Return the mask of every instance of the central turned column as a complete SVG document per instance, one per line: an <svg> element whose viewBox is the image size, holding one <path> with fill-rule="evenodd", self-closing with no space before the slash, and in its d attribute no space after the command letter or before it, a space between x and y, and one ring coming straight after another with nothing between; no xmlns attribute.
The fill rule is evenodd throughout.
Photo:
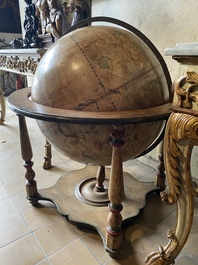
<svg viewBox="0 0 198 265"><path fill-rule="evenodd" d="M109 184L108 195L110 202L108 208L110 212L107 219L108 225L106 235L106 240L107 248L114 250L120 249L122 242L122 238L123 234L121 226L122 222L122 218L121 214L122 208L123 210L122 202L124 198L124 190L123 171L122 162L121 147L125 144L123 139L125 132L124 128L120 127L114 126L111 133L112 139L111 144L113 148L112 153L111 171Z"/></svg>

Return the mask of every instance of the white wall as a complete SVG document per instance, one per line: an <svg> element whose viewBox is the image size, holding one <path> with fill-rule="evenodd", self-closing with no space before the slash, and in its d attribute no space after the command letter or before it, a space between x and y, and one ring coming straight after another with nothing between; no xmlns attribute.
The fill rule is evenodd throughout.
<svg viewBox="0 0 198 265"><path fill-rule="evenodd" d="M164 49L174 46L176 43L185 42L194 42L198 41L198 4L197 0L92 0L92 16L110 16L124 21L134 26L144 33L153 43L164 56ZM177 76L178 64L169 57L165 58L170 72L173 79Z"/></svg>

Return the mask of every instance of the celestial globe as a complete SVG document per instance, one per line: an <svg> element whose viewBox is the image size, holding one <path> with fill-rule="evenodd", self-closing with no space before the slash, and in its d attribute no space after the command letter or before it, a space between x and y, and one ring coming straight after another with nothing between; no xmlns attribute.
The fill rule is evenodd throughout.
<svg viewBox="0 0 198 265"><path fill-rule="evenodd" d="M69 110L73 110L77 112L105 112L109 113L123 111L146 110L146 109L162 105L170 101L170 93L167 80L162 66L159 59L147 44L135 34L125 29L119 27L102 25L94 25L75 30L67 34L58 40L45 54L42 58L37 68L35 75L31 93L31 100L42 105L58 109ZM55 148L68 157L76 161L88 164L101 165L111 165L112 147L110 144L111 138L110 134L113 124L98 124L95 122L92 124L77 124L46 121L37 121L40 128L45 137ZM122 149L122 157L123 161L136 157L151 146L160 133L164 125L164 121L154 121L150 122L128 124L124 125L126 132L124 137L125 143Z"/></svg>

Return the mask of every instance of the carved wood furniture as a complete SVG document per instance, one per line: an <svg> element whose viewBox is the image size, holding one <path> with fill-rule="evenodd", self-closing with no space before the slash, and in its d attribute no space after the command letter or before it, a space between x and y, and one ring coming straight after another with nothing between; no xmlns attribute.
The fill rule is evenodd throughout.
<svg viewBox="0 0 198 265"><path fill-rule="evenodd" d="M0 72L4 71L9 72L11 72L22 75L29 76L33 77L40 60L46 51L46 49L40 48L36 48L32 49L4 49L0 50ZM51 167L51 146L46 140L45 149L45 154L44 158L43 167L45 169L47 169ZM5 105L5 101L2 90L0 87L0 124L4 124L6 109Z"/></svg>
<svg viewBox="0 0 198 265"><path fill-rule="evenodd" d="M26 184L27 197L32 205L36 205L39 200L47 200L53 202L56 206L58 211L61 215L66 216L69 221L77 225L87 226L96 229L101 236L106 250L112 256L117 255L124 245L123 233L122 229L123 223L139 213L139 210L145 206L145 198L147 193L164 188L164 182L162 187L157 187L152 183L139 182L127 173L123 172L122 163L121 147L124 143L123 139L125 131L124 124L133 124L158 120L166 120L170 114L169 109L170 103L144 110L131 111L111 113L113 112L95 113L91 116L85 112L78 112L75 116L75 111L66 112L60 109L46 107L33 102L29 98L31 94L30 88L25 88L16 93L12 93L8 99L9 105L13 111L17 113L19 120L21 151L22 157L24 161ZM84 169L70 172L65 176L61 177L57 183L52 187L46 189L38 190L35 178L32 159L33 155L31 145L25 120L25 117L55 122L89 124L112 124L112 143L112 158L111 169L105 169L104 167L90 166L86 166ZM79 192L88 179L95 179L97 175L97 179L96 186L98 189L99 198L100 202L89 197L89 200L79 198ZM102 197L102 204L100 204L104 189L106 197L108 185L108 197L104 200ZM158 179L155 183L162 183ZM88 186L88 192L92 188ZM100 206L95 209L94 205Z"/></svg>
<svg viewBox="0 0 198 265"><path fill-rule="evenodd" d="M194 211L194 197L198 197L197 179L193 178L191 173L192 171L191 165L192 151L198 144L198 51L197 53L198 43L192 44L178 44L173 48L166 49L165 54L172 57L174 59L179 63L179 79L173 84L174 94L174 101L171 107L172 113L167 124L164 140L164 150L165 168L168 182L169 192L161 192L162 201L166 204L176 203L177 211L175 229L168 232L169 243L164 247L160 246L159 250L150 254L147 258L147 265L156 264L174 264L175 259L183 248L188 238L192 226Z"/></svg>
<svg viewBox="0 0 198 265"><path fill-rule="evenodd" d="M1 72L4 71L11 72L28 76L33 76L34 74L41 57L42 57L46 50L44 49L3 49L1 50L0 51L0 68ZM0 98L1 114L1 118L0 122L3 123L5 119L5 114L6 110L5 105L5 101L3 95L2 89L0 87Z"/></svg>
<svg viewBox="0 0 198 265"><path fill-rule="evenodd" d="M129 37L129 32L111 27L97 29L93 27L88 35L80 33L83 38L75 39L79 32L69 35L70 40L65 41L64 37L51 48L40 63L32 88L26 88L12 93L8 99L8 103L11 109L17 113L19 120L21 151L22 157L24 161L27 197L32 205L36 205L41 200L47 200L54 203L59 213L75 224L94 228L101 235L105 248L111 256L117 255L122 249L124 241L122 228L124 223L138 214L145 205L145 198L147 193L154 190L164 189L164 175L161 167L156 182L157 186L153 183L145 183L139 182L123 171L122 161L129 159L155 146L162 140L165 123L170 114L169 105L172 97L170 89L171 80L163 58L151 42L136 29L125 23L114 19L99 17L91 20L110 22L121 26L136 34L141 40L135 38L134 34ZM38 191L32 161L33 154L26 124L25 117L29 117L38 120L40 129L49 126L44 131L48 133L48 139L53 135L55 141L51 140L58 150L63 151L57 147L68 148L71 154L76 152L72 159L78 160L81 155L84 160L79 161L96 166L87 165L84 169L70 172L65 176L61 177L55 186ZM100 104L99 111L84 108L94 102L94 106L99 106L98 101L110 96L113 108L102 109ZM135 152L126 159L124 141L125 132L127 136L125 140L130 139L130 147L139 146L139 153ZM154 140L149 133L148 145L145 145L146 141L145 130L135 130L139 126L143 128L149 128L153 126L155 134ZM98 54L103 58L108 58L109 62L95 60L90 46L86 44L87 38L96 50L94 54ZM117 76L119 80L114 89L103 81L101 81L103 76L112 81ZM118 52L107 45L110 41L118 50L122 49L121 59L116 63ZM42 101L47 98L49 93L55 101L51 106ZM106 40L99 46L95 45L93 37ZM91 100L77 99L72 93L84 96L88 95ZM98 142L105 146L106 153L95 147ZM127 108L116 107L120 101L126 103L127 98ZM67 90L67 80L71 80L73 90ZM75 51L69 61L67 57L67 51ZM103 73L103 69L109 69L109 63L112 67L108 75ZM71 99L71 103L78 104L69 108L66 99ZM147 101L143 102L144 88L147 92ZM66 44L69 49L63 49L60 55L60 46ZM137 104L137 97L142 106L131 104L133 100ZM67 103L65 108L61 105L55 106L63 101ZM133 58L128 65L124 58ZM71 75L73 69L78 81ZM104 165L111 165L111 169L105 169ZM99 138L107 135L105 142ZM109 57L108 48L114 56ZM112 37L104 39L104 34ZM133 82L140 78L141 82L137 83ZM80 133L80 137L76 137L76 132ZM132 94L139 89L139 94ZM126 50L126 34L128 47ZM97 90L97 98L93 100ZM114 95L122 94L121 98ZM102 49L107 54L101 54ZM161 126L156 131L156 125ZM86 47L91 50L85 52ZM153 90L155 90L155 99L153 95ZM73 138L77 139L78 146ZM81 30L89 30L87 27ZM149 98L152 104L149 106ZM38 96L41 91L42 97ZM135 142L138 138L139 143ZM109 89L108 93L104 92Z"/></svg>
<svg viewBox="0 0 198 265"><path fill-rule="evenodd" d="M13 72L18 74L22 74L28 76L33 76L35 72L39 62L41 58L46 51L46 49L40 49L34 48L36 49L6 49L0 50L0 69L6 71Z"/></svg>

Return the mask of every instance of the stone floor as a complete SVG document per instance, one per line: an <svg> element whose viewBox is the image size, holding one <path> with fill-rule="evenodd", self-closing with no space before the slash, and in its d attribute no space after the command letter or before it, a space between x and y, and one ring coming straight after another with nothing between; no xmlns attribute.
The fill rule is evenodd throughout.
<svg viewBox="0 0 198 265"><path fill-rule="evenodd" d="M142 265L146 256L151 252L157 250L160 245L164 246L167 242L166 231L174 228L175 216L175 206L166 206L162 204L158 195L155 192L148 196L146 206L142 212L132 221L130 226L125 231L125 238L130 244L117 259L111 259L104 249L100 236L96 233L80 230L75 226L68 223L65 218L59 215L53 205L48 202L44 202L38 207L31 206L26 199L23 162L20 155L20 150L17 118L15 114L7 109L7 112L5 125L0 125L0 264L5 265L31 265L36 264L45 265L49 264L58 265L66 264L73 265L114 265L118 264L125 265ZM34 169L36 173L36 178L39 188L50 187L57 181L59 177L69 171L82 168L84 166L68 159L53 149L53 168L49 170L43 170L41 166L43 159L43 147L45 140L41 134L34 120L27 119L28 126L34 154ZM198 244L198 224L197 220L198 208L198 200L196 200L195 217L190 236L184 248L175 262L180 265L193 264L197 264L198 256L197 246ZM130 172L134 177L143 181L152 181L156 173L155 169L144 164L137 160L124 163L124 170Z"/></svg>

